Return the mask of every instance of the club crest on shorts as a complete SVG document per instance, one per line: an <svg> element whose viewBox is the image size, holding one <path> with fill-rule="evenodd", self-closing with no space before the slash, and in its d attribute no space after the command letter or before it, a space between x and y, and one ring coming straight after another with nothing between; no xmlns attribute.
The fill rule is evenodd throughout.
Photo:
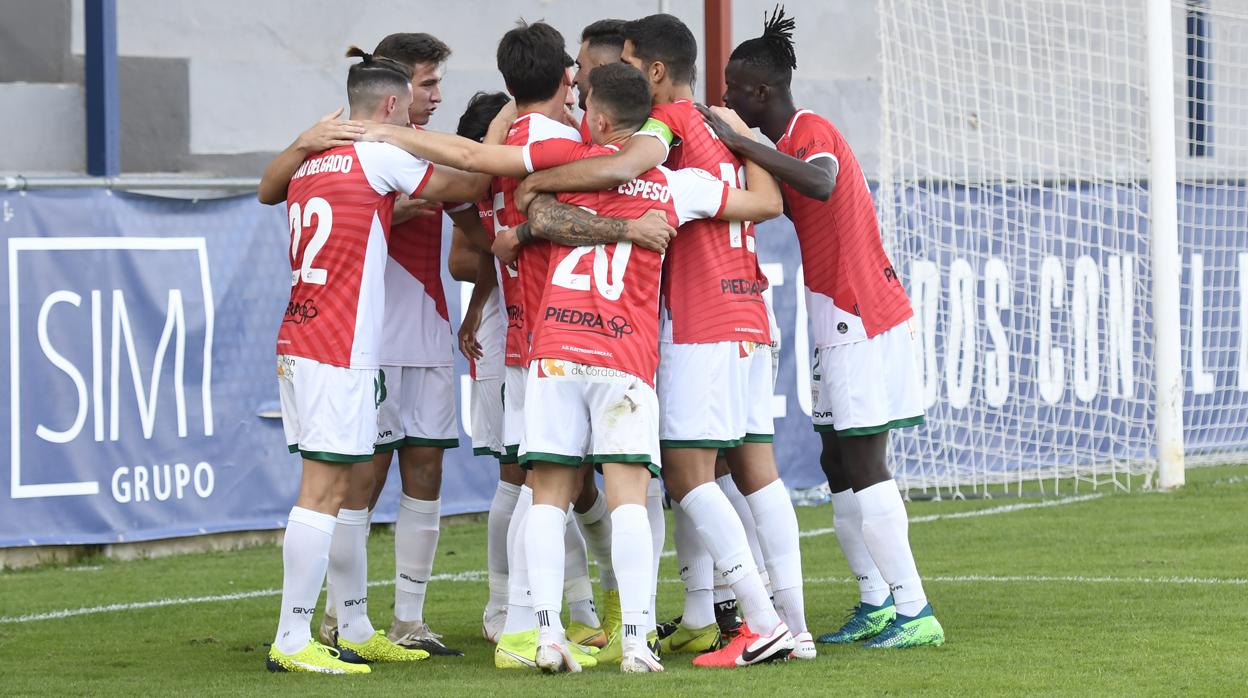
<svg viewBox="0 0 1248 698"><path fill-rule="evenodd" d="M566 363L561 360L555 359L541 359L538 363L538 374L539 378L557 377L563 377L567 375Z"/></svg>

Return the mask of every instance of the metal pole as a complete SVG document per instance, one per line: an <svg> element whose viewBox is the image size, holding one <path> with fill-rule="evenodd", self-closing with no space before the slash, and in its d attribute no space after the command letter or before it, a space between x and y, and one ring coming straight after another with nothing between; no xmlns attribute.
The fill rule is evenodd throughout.
<svg viewBox="0 0 1248 698"><path fill-rule="evenodd" d="M1210 25L1206 8L1207 0L1188 0L1186 12L1187 39L1186 43L1187 111L1187 153L1193 157L1212 157L1212 97L1210 47Z"/></svg>
<svg viewBox="0 0 1248 698"><path fill-rule="evenodd" d="M120 172L119 107L117 73L116 0L84 0L85 38L85 66L87 150L87 172L93 176L115 176Z"/></svg>
<svg viewBox="0 0 1248 698"><path fill-rule="evenodd" d="M1182 270L1177 231L1177 187L1171 6L1169 0L1147 0L1147 35L1149 118L1149 198L1153 292L1153 320L1156 391L1155 426L1160 490L1170 490L1184 485L1184 450L1183 417L1184 385L1181 364L1180 283Z"/></svg>
<svg viewBox="0 0 1248 698"><path fill-rule="evenodd" d="M28 177L18 175L0 177L0 189L20 191L46 189L97 189L143 191L198 190L227 191L256 191L260 179L253 177L214 177L170 175L97 177L84 176L80 177Z"/></svg>
<svg viewBox="0 0 1248 698"><path fill-rule="evenodd" d="M724 79L724 69L732 49L731 42L731 0L704 0L705 26L705 68L706 82L705 103L712 105L722 105L722 97L725 88Z"/></svg>

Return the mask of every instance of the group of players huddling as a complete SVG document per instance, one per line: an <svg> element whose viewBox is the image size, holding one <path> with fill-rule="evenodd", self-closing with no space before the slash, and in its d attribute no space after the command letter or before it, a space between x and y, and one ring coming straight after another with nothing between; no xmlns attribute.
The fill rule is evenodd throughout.
<svg viewBox="0 0 1248 698"><path fill-rule="evenodd" d="M614 662L625 672L662 672L661 657L690 652L697 667L735 667L817 654L806 624L797 518L774 461L771 403L780 333L762 292L768 287L755 254L754 224L786 213L796 227L816 348L812 371L814 428L823 438L822 464L832 489L836 537L860 586L860 601L842 627L817 641L899 648L943 643L943 631L928 605L909 545L904 502L884 463L889 429L923 422L909 327L912 308L883 248L866 180L845 139L826 119L792 104L793 20L776 11L760 36L736 47L726 68L725 109L694 104L696 40L680 19L662 13L633 21L603 20L585 27L577 61L568 56L563 37L546 23L520 24L499 41L496 60L509 94L477 93L460 120L457 136L422 129L438 104L449 47L428 34L391 34L348 71L349 119L332 113L305 132L270 164L261 183L261 201L288 204L292 292L277 340L279 388L287 443L304 458L301 487L284 536L281 612L267 664L271 670L367 674L370 664L457 654L422 619L438 536L443 450L457 445L451 328L440 278L442 211L456 224L448 264L454 278L475 283L457 343L470 362L473 451L498 458L499 480L488 518L489 599L482 622L498 668L564 672ZM403 487L397 522L394 618L387 633L372 627L367 611L366 544L371 516L396 450ZM671 500L685 603L679 619L656 625L656 575L664 537L663 490ZM603 615L594 606L587 550L599 564ZM326 609L316 640L310 623L328 573ZM750 128L759 128L776 148L757 142Z"/></svg>

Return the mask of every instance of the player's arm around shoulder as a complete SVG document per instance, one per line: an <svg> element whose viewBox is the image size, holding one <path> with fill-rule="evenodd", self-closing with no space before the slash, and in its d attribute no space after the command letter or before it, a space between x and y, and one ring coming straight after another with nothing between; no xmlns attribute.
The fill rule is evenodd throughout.
<svg viewBox="0 0 1248 698"><path fill-rule="evenodd" d="M490 179L488 175L466 172L450 167L432 167L433 172L421 194L422 199L445 202L476 201L483 197L488 188Z"/></svg>
<svg viewBox="0 0 1248 698"><path fill-rule="evenodd" d="M303 132L285 149L270 162L262 176L257 192L258 200L263 204L274 205L285 201L290 180L308 155L354 142L362 136L364 131L364 122L339 119L344 110L340 108L321 118L311 127Z"/></svg>
<svg viewBox="0 0 1248 698"><path fill-rule="evenodd" d="M669 144L656 137L640 134L633 137L616 153L578 160L554 168L537 171L522 182L516 193L516 202L521 211L525 211L537 193L548 192L595 191L617 187L638 177L666 160Z"/></svg>
<svg viewBox="0 0 1248 698"><path fill-rule="evenodd" d="M752 159L746 158L745 163L746 189L729 189L724 209L718 217L725 220L745 220L760 222L777 217L783 213L784 205L778 182L766 169ZM723 119L733 130L740 140L755 141L753 133L734 111L727 109L718 109L715 113Z"/></svg>
<svg viewBox="0 0 1248 698"><path fill-rule="evenodd" d="M411 154L438 164L469 172L498 176L521 177L527 173L521 147L485 144L456 135L379 123L369 123L363 135L365 140L386 142L407 151Z"/></svg>
<svg viewBox="0 0 1248 698"><path fill-rule="evenodd" d="M744 220L760 222L776 218L784 212L783 200L778 183L769 173L751 160L746 159L745 164L747 189L730 188L724 210L720 218L727 220Z"/></svg>
<svg viewBox="0 0 1248 698"><path fill-rule="evenodd" d="M630 242L641 247L662 254L676 232L658 212L650 212L636 219L601 217L582 207L559 201L552 195L540 195L530 205L528 221L517 229L518 243L524 244L526 235L569 246L605 244L617 242Z"/></svg>
<svg viewBox="0 0 1248 698"><path fill-rule="evenodd" d="M722 107L708 107L699 104L697 108L722 142L735 154L757 164L804 196L825 202L831 195L835 185L837 171L835 158L824 158L800 160L757 141L752 132L740 133L729 122L739 118L732 110Z"/></svg>

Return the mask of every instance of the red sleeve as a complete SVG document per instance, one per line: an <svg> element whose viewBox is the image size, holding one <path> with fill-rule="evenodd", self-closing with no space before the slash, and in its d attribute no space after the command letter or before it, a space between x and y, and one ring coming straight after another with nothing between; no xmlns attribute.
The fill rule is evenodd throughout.
<svg viewBox="0 0 1248 698"><path fill-rule="evenodd" d="M434 169L433 163L428 163L424 174L418 185L415 188L410 194L410 198L416 199L420 198L420 194L428 183L433 173Z"/></svg>
<svg viewBox="0 0 1248 698"><path fill-rule="evenodd" d="M684 140L685 136L685 121L682 107L675 103L668 103L655 106L650 114L650 118L663 122L671 131L674 137L679 140Z"/></svg>
<svg viewBox="0 0 1248 698"><path fill-rule="evenodd" d="M588 156L593 146L562 138L554 138L531 143L525 146L525 160L526 168L531 172L556 167Z"/></svg>
<svg viewBox="0 0 1248 698"><path fill-rule="evenodd" d="M819 155L830 155L836 159L837 151L838 134L828 122L812 114L804 114L798 118L792 129L790 136L790 146L794 157L803 160L808 161Z"/></svg>

